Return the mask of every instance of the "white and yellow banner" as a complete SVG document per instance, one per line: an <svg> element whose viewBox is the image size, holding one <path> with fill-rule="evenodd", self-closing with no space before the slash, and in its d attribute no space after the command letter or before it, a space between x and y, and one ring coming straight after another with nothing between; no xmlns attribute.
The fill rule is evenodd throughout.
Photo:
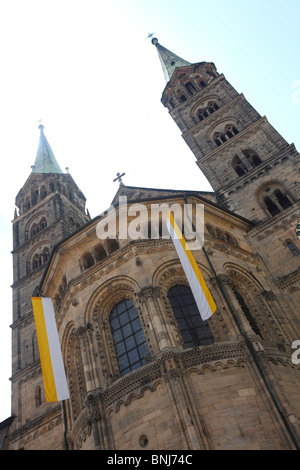
<svg viewBox="0 0 300 470"><path fill-rule="evenodd" d="M207 287L199 268L185 240L170 211L169 211L166 223L169 232L182 265L199 311L201 317L204 321L211 317L216 310L216 306L211 294Z"/></svg>
<svg viewBox="0 0 300 470"><path fill-rule="evenodd" d="M45 390L46 402L54 402L64 400L69 398L69 394L65 372L61 351L52 300L51 298L33 297L32 302L36 328L42 370Z"/></svg>

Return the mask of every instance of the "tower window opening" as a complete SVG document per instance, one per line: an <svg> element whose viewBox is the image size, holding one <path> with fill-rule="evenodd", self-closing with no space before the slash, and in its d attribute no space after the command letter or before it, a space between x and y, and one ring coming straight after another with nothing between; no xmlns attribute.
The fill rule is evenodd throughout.
<svg viewBox="0 0 300 470"><path fill-rule="evenodd" d="M42 187L40 191L40 197L42 201L47 195L47 191L45 187Z"/></svg>
<svg viewBox="0 0 300 470"><path fill-rule="evenodd" d="M42 257L38 254L36 254L33 259L32 267L33 269L34 270L40 267L41 265L42 267Z"/></svg>
<svg viewBox="0 0 300 470"><path fill-rule="evenodd" d="M187 100L186 96L184 94L180 94L182 95L178 95L180 96L178 97L180 102L183 102Z"/></svg>
<svg viewBox="0 0 300 470"><path fill-rule="evenodd" d="M274 191L274 195L276 196L278 202L283 209L284 209L291 206L292 204L288 197L282 193L279 189L278 189Z"/></svg>
<svg viewBox="0 0 300 470"><path fill-rule="evenodd" d="M246 174L246 173L245 169L241 166L240 165L236 165L234 168L236 172L240 177Z"/></svg>
<svg viewBox="0 0 300 470"><path fill-rule="evenodd" d="M48 261L50 256L50 252L48 248L44 248L43 252L42 253L42 262L43 264L47 262Z"/></svg>
<svg viewBox="0 0 300 470"><path fill-rule="evenodd" d="M240 177L247 173L248 170L247 169L241 160L238 156L235 156L232 163L233 167L235 171Z"/></svg>
<svg viewBox="0 0 300 470"><path fill-rule="evenodd" d="M185 87L190 94L192 95L196 93L197 91L194 85L189 81L190 82L185 83Z"/></svg>
<svg viewBox="0 0 300 470"><path fill-rule="evenodd" d="M239 133L238 132L238 131L235 126L227 126L225 129L226 134L230 139Z"/></svg>
<svg viewBox="0 0 300 470"><path fill-rule="evenodd" d="M281 212L280 211L280 210L276 204L272 201L270 197L266 197L264 198L264 202L266 205L267 209L272 216L274 216Z"/></svg>
<svg viewBox="0 0 300 470"><path fill-rule="evenodd" d="M262 162L261 158L255 152L251 150L242 150L243 153L251 165L252 167L256 167L260 165Z"/></svg>
<svg viewBox="0 0 300 470"><path fill-rule="evenodd" d="M217 104L213 102L208 103L208 104L206 108L198 110L197 114L199 121L201 121L206 118L211 114L218 110L219 108Z"/></svg>
<svg viewBox="0 0 300 470"><path fill-rule="evenodd" d="M223 133L219 132L215 133L214 136L214 140L218 147L219 146L223 144L221 143L224 143L229 139L233 138L239 132L236 127L232 125L227 125L229 126L226 126L224 131Z"/></svg>
<svg viewBox="0 0 300 470"><path fill-rule="evenodd" d="M215 112L215 111L219 109L219 107L216 103L212 102L211 101L208 105L208 110L210 113L211 114Z"/></svg>
<svg viewBox="0 0 300 470"><path fill-rule="evenodd" d="M171 99L170 98L169 102L172 108L175 108L175 104L173 100Z"/></svg>

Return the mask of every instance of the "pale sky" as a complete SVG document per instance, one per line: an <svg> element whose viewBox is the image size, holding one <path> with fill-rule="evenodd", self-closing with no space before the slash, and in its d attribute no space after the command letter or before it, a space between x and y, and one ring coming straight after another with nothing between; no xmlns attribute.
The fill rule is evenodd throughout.
<svg viewBox="0 0 300 470"><path fill-rule="evenodd" d="M13 217L15 197L29 175L36 156L39 136L38 123L41 118L45 127L45 134L62 169L67 167L87 199L87 207L93 217L107 209L119 186L112 181L117 172L125 172L124 184L135 186L207 191L211 189L195 163L195 158L183 140L179 130L160 101L165 82L155 47L145 37L154 31L160 43L189 62L213 61L218 70L277 129L289 143L293 143L300 149L299 123L300 103L300 69L299 58L300 0L184 0L27 0L0 0L0 153L2 161L0 223L2 271L1 276L2 311L0 318L0 391L0 422L10 416L11 332L9 326L12 322L11 302L12 266L11 254L12 246L11 221Z"/></svg>

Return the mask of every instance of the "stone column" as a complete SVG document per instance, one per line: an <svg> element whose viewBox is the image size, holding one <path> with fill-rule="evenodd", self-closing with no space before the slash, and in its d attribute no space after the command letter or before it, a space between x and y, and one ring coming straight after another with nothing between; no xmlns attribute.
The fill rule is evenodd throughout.
<svg viewBox="0 0 300 470"><path fill-rule="evenodd" d="M221 274L219 275L219 279L230 303L241 326L245 333L253 333L253 332L246 319L238 301L236 298L232 289L232 282L229 276ZM233 317L234 328L237 334L240 335L240 331L239 331L234 319ZM227 306L227 304L224 298L224 302Z"/></svg>
<svg viewBox="0 0 300 470"><path fill-rule="evenodd" d="M154 287L150 286L142 289L138 296L140 300L148 310L151 323L150 329L156 344L156 352L163 350L165 348L171 347L168 334L165 326L162 321L159 310L154 300L160 295L160 287Z"/></svg>
<svg viewBox="0 0 300 470"><path fill-rule="evenodd" d="M169 396L174 419L177 424L182 440L183 450L199 450L207 448L207 442L204 443L199 431L197 424L197 418L191 403L189 403L189 394L184 381L183 373L179 364L176 364L174 357L169 356L164 359L162 356L162 365L163 371L162 375L168 391Z"/></svg>
<svg viewBox="0 0 300 470"><path fill-rule="evenodd" d="M95 388L95 383L92 364L91 365L89 347L87 335L89 331L93 329L92 324L87 324L79 327L73 334L79 339L81 355L82 359L83 366L86 385L87 393Z"/></svg>
<svg viewBox="0 0 300 470"><path fill-rule="evenodd" d="M84 404L85 404L87 412L87 422L91 425L94 442L95 450L113 449L114 445L111 436L111 430L109 425L109 421L106 416L105 409L103 405L103 396L102 392L98 390L97 392L89 394L86 399Z"/></svg>

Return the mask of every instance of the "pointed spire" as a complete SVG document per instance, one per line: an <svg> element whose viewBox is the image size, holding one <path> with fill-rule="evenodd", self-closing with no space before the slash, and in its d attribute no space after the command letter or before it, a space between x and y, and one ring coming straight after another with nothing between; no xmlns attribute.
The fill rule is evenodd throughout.
<svg viewBox="0 0 300 470"><path fill-rule="evenodd" d="M166 81L168 83L172 76L175 68L185 66L191 65L191 63L181 58L169 50L164 47L160 45L157 38L152 38L152 44L156 46L159 57L163 70Z"/></svg>
<svg viewBox="0 0 300 470"><path fill-rule="evenodd" d="M34 166L32 166L32 173L63 173L56 160L52 150L44 134L44 125L39 125L40 132L40 136L38 149Z"/></svg>

